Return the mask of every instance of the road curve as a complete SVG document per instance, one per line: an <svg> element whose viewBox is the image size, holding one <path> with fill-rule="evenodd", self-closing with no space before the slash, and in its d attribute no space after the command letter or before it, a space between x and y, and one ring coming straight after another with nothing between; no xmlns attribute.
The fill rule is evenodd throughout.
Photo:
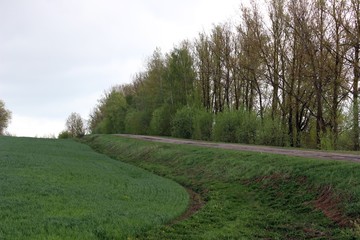
<svg viewBox="0 0 360 240"><path fill-rule="evenodd" d="M164 137L150 136L141 135L121 134L116 134L116 135L124 137L149 141L156 142L179 144L191 145L205 147L227 149L233 150L246 151L266 153L278 154L292 156L297 156L301 157L322 159L331 160L338 160L345 161L360 162L360 155L351 154L345 153L340 153L320 151L281 148L277 147L260 146L240 144L222 143L211 142L194 140L180 139Z"/></svg>

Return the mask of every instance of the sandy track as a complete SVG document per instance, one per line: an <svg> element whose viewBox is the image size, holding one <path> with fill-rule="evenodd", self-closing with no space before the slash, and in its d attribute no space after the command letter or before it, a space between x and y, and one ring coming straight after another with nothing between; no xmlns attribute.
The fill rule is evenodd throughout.
<svg viewBox="0 0 360 240"><path fill-rule="evenodd" d="M117 135L125 137L143 140L157 142L177 144L182 144L214 148L229 149L233 150L246 151L267 153L278 154L292 156L297 156L302 157L323 159L330 160L338 160L345 161L360 162L360 155L351 154L343 153L339 153L319 151L304 150L280 148L276 147L259 146L239 144L221 143L192 140L159 137L155 136L134 135L126 134L115 134Z"/></svg>

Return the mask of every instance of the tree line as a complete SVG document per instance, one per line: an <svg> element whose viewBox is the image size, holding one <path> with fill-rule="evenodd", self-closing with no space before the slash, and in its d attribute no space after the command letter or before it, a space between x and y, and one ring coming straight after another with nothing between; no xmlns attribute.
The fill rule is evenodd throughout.
<svg viewBox="0 0 360 240"><path fill-rule="evenodd" d="M259 1L252 1L251 7L241 6L241 20L235 23L229 22L216 25L208 32L202 32L192 41L184 41L164 55L158 48L147 61L145 69L135 74L132 83L114 87L105 93L90 114L89 128L92 133L124 133L147 134L232 142L327 149L344 149L359 150L359 124L360 30L360 0L268 0L265 13L259 7Z"/></svg>

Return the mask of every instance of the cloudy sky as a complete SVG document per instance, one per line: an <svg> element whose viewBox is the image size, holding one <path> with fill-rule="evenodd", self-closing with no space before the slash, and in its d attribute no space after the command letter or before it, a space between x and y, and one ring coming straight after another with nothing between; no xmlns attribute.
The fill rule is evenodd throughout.
<svg viewBox="0 0 360 240"><path fill-rule="evenodd" d="M9 133L19 136L47 136L52 134L56 135L65 128L65 121L71 112L78 112L86 119L104 91L116 84L129 83L132 76L142 68L145 60L158 46L164 52L168 52L172 47L185 39L193 40L201 31L209 31L214 24L237 18L242 0L185 0L179 1L161 0L20 0L0 1L0 97L5 103L7 108L12 111L12 121L8 129Z"/></svg>

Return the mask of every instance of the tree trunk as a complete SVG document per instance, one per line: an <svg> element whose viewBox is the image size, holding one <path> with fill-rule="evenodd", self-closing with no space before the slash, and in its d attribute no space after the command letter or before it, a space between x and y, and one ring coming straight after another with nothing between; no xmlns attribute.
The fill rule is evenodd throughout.
<svg viewBox="0 0 360 240"><path fill-rule="evenodd" d="M360 75L360 71L359 66L360 68L359 61L359 56L360 44L357 44L354 49L354 62L353 71L354 73L353 88L353 133L354 149L352 149L356 151L360 150L359 147L359 113L358 92L358 83Z"/></svg>

